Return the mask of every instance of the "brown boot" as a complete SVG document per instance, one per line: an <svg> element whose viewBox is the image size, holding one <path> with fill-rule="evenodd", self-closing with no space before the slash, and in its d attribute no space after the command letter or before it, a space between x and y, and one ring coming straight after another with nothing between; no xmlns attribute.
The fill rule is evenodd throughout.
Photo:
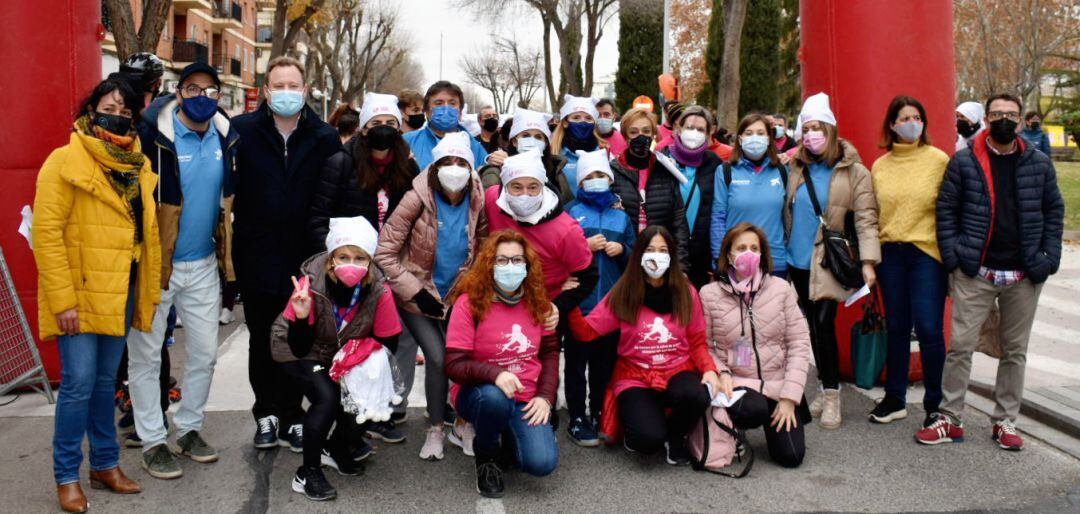
<svg viewBox="0 0 1080 514"><path fill-rule="evenodd" d="M81 488L80 482L66 484L57 486L57 491L59 503L62 510L66 512L77 513L82 513L87 511L88 507L88 502Z"/></svg>
<svg viewBox="0 0 1080 514"><path fill-rule="evenodd" d="M90 472L90 480L91 488L96 489L108 489L115 493L122 494L133 494L141 492L140 486L132 480L126 477L118 467L107 470Z"/></svg>

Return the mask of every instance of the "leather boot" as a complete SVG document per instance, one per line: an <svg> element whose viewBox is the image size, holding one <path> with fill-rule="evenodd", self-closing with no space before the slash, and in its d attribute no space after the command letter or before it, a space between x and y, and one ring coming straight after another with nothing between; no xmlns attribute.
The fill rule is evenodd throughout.
<svg viewBox="0 0 1080 514"><path fill-rule="evenodd" d="M88 507L88 502L81 488L80 482L66 484L57 486L57 491L60 507L64 512L79 513L87 512Z"/></svg>
<svg viewBox="0 0 1080 514"><path fill-rule="evenodd" d="M90 480L91 488L96 489L107 489L119 494L133 494L141 492L140 486L132 480L126 477L118 467L106 470L90 472Z"/></svg>
<svg viewBox="0 0 1080 514"><path fill-rule="evenodd" d="M819 426L824 429L834 429L839 428L842 422L841 410L840 391L836 389L826 389L822 395L824 397L822 414L819 420Z"/></svg>

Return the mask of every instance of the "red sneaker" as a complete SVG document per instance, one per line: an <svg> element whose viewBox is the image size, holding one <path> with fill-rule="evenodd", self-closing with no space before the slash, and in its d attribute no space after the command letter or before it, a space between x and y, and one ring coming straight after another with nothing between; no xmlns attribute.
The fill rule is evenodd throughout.
<svg viewBox="0 0 1080 514"><path fill-rule="evenodd" d="M1017 433L1014 424L1008 420L1002 420L994 424L992 430L992 439L997 442L1002 449L1013 451L1018 451L1022 450L1023 444L1023 440Z"/></svg>
<svg viewBox="0 0 1080 514"><path fill-rule="evenodd" d="M918 443L929 445L933 445L952 442L963 442L963 436L964 434L962 426L954 424L945 416L939 416L932 424L916 433L915 438Z"/></svg>

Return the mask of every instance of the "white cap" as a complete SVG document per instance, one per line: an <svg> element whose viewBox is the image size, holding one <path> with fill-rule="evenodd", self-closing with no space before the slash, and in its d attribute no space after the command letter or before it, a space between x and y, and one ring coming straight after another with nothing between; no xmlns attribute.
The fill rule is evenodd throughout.
<svg viewBox="0 0 1080 514"><path fill-rule="evenodd" d="M610 179L614 181L614 176L610 166L609 157L605 149L601 148L591 152L579 150L575 153L578 155L576 180L579 184L592 172L600 171Z"/></svg>
<svg viewBox="0 0 1080 514"><path fill-rule="evenodd" d="M524 153L520 153L506 158L501 168L500 177L503 186L507 185L513 180L520 178L533 178L539 181L543 184L547 184L547 177L545 168L543 164L541 152L533 150Z"/></svg>
<svg viewBox="0 0 1080 514"><path fill-rule="evenodd" d="M547 123L551 120L552 115L531 110L519 108L515 111L512 122L509 138L512 139L524 131L532 129L539 130L550 140L551 133Z"/></svg>
<svg viewBox="0 0 1080 514"><path fill-rule="evenodd" d="M960 113L974 125L979 126L982 122L985 115L985 112L983 104L976 102L969 101L961 103L956 109L956 112Z"/></svg>
<svg viewBox="0 0 1080 514"><path fill-rule="evenodd" d="M593 99L585 97L576 97L568 94L564 96L564 102L560 110L560 120L564 119L571 114L578 112L582 112L590 115L594 121L599 118L599 114Z"/></svg>
<svg viewBox="0 0 1080 514"><path fill-rule="evenodd" d="M463 114L460 120L461 124L472 137L475 137L481 133L481 127L476 119L476 116L469 114Z"/></svg>
<svg viewBox="0 0 1080 514"><path fill-rule="evenodd" d="M836 126L836 119L830 108L828 95L824 93L818 93L807 98L804 102L796 124L795 131L796 136L801 138L802 124L812 121L817 121Z"/></svg>
<svg viewBox="0 0 1080 514"><path fill-rule="evenodd" d="M358 247L367 253L369 257L374 257L378 241L378 235L376 231L365 217L359 216L350 218L330 218L329 223L329 230L326 241L327 252L332 254L336 249L345 246L353 246Z"/></svg>
<svg viewBox="0 0 1080 514"><path fill-rule="evenodd" d="M397 121L400 128L402 122L400 109L398 107L398 98L393 95L374 93L366 93L361 108L359 126L364 127L373 117L381 115L392 115Z"/></svg>
<svg viewBox="0 0 1080 514"><path fill-rule="evenodd" d="M432 151L432 164L447 156L459 157L467 161L471 169L475 167L474 158L474 154L472 150L472 140L468 134L459 131L455 132L447 133L436 145Z"/></svg>

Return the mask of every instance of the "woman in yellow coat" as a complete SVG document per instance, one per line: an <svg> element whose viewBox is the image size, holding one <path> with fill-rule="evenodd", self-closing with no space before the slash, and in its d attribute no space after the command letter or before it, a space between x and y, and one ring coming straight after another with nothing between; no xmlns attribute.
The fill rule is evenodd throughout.
<svg viewBox="0 0 1080 514"><path fill-rule="evenodd" d="M35 258L39 274L39 331L42 339L57 337L62 369L53 440L54 472L61 509L71 512L84 512L88 503L79 483L83 436L89 437L90 484L95 489L107 488L118 493L138 493L139 485L125 477L118 467L119 451L113 419L113 398L116 373L130 327L148 331L160 296L161 259L154 192L157 180L142 152L134 127L143 99L125 82L106 78L83 103L68 144L52 152L39 172L34 203L33 237Z"/></svg>

